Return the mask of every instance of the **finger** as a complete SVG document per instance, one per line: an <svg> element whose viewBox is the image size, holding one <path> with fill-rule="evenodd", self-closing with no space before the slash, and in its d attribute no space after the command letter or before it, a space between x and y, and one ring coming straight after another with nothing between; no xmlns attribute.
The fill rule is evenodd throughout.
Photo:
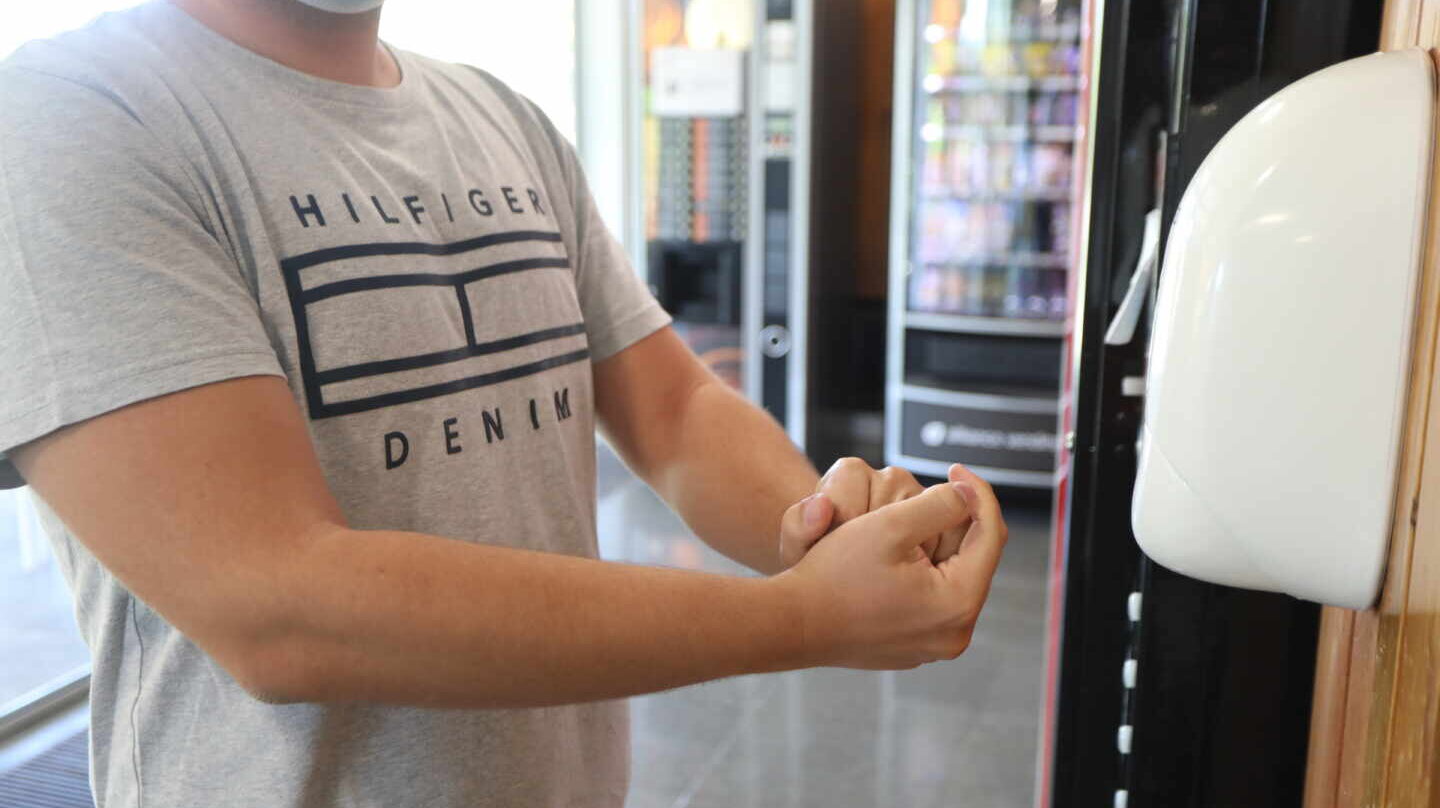
<svg viewBox="0 0 1440 808"><path fill-rule="evenodd" d="M826 494L834 505L834 514L831 527L835 527L869 512L871 481L873 474L871 467L861 459L850 457L836 461L821 480L818 490Z"/></svg>
<svg viewBox="0 0 1440 808"><path fill-rule="evenodd" d="M954 555L960 547L971 523L968 519L962 525L943 531L938 538L937 543L931 555L932 560L937 565Z"/></svg>
<svg viewBox="0 0 1440 808"><path fill-rule="evenodd" d="M902 554L906 554L944 531L960 524L969 515L968 506L960 491L952 484L940 484L927 489L915 497L885 507L873 513L882 533Z"/></svg>
<svg viewBox="0 0 1440 808"><path fill-rule="evenodd" d="M983 583L986 588L997 568L1008 536L1008 529L999 515L999 505L991 489L978 490L968 482L957 482L950 485L967 503L973 522L956 554L945 565L963 575L973 583Z"/></svg>
<svg viewBox="0 0 1440 808"><path fill-rule="evenodd" d="M886 505L906 499L921 493L924 489L909 471L892 466L888 466L872 474L869 496L869 506L867 510L876 510Z"/></svg>
<svg viewBox="0 0 1440 808"><path fill-rule="evenodd" d="M927 559L931 559L933 564L937 556L939 544L941 540L941 536L931 536L920 545L921 550Z"/></svg>
<svg viewBox="0 0 1440 808"><path fill-rule="evenodd" d="M951 557L957 552L972 524L972 520L967 518L962 524L943 533L940 538L932 559L937 565ZM950 467L948 477L953 482L969 482L973 484L976 480L983 481L967 469L959 464L955 464Z"/></svg>
<svg viewBox="0 0 1440 808"><path fill-rule="evenodd" d="M893 466L889 466L872 473L868 511L873 511L890 504L904 500L921 493L924 489L909 471ZM924 542L921 547L927 558L934 558L940 539L938 534Z"/></svg>
<svg viewBox="0 0 1440 808"><path fill-rule="evenodd" d="M828 531L834 511L833 504L824 493L815 493L792 505L782 516L781 533L782 560L791 565L802 556Z"/></svg>
<svg viewBox="0 0 1440 808"><path fill-rule="evenodd" d="M951 482L962 483L968 483L979 496L979 501L975 503L976 507L985 510L979 510L973 515L977 519L1001 520L1001 513L999 504L991 485L981 477L962 465L954 464L949 469L949 478Z"/></svg>

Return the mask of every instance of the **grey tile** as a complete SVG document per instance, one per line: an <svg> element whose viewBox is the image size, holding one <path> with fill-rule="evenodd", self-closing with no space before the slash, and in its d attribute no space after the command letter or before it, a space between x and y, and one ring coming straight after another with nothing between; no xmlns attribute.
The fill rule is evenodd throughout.
<svg viewBox="0 0 1440 808"><path fill-rule="evenodd" d="M964 753L952 757L945 777L937 791L944 799L935 806L974 806L978 808L1029 808L1033 801L1036 750L1038 741L1035 720L1025 722L986 722L981 724Z"/></svg>
<svg viewBox="0 0 1440 808"><path fill-rule="evenodd" d="M920 807L930 805L947 776L948 762L955 749L962 749L980 724L966 707L898 698L886 674L864 674L872 680L868 700L836 701L835 696L845 688L818 689L782 688L709 774L689 804L689 808L732 805L783 806L798 808L850 806Z"/></svg>
<svg viewBox="0 0 1440 808"><path fill-rule="evenodd" d="M643 782L637 784L632 782L625 804L625 808L673 808L675 802L679 795L679 791L672 792L654 789L649 783Z"/></svg>
<svg viewBox="0 0 1440 808"><path fill-rule="evenodd" d="M731 732L744 712L764 703L777 684L768 677L740 677L702 684L658 694L632 699L631 706L632 733L638 736L652 736L670 741L680 741L712 745L718 743Z"/></svg>

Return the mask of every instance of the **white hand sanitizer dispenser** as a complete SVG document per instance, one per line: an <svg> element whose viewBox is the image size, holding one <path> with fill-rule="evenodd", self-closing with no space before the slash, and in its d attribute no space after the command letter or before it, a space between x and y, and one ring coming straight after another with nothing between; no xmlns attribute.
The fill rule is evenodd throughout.
<svg viewBox="0 0 1440 808"><path fill-rule="evenodd" d="M1175 571L1214 583L1279 592L1340 607L1367 608L1377 599L1384 572L1405 410L1418 280L1423 251L1433 135L1434 69L1428 53L1415 49L1357 58L1310 75L1274 95L1238 122L1206 158L1184 194L1170 230L1156 306L1132 523L1139 544L1153 560Z"/></svg>

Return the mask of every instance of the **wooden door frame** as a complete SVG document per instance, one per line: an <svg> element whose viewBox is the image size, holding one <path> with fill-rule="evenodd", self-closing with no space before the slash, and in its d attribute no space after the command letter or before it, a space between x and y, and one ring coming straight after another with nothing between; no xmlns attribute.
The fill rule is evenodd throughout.
<svg viewBox="0 0 1440 808"><path fill-rule="evenodd" d="M1440 604L1440 403L1440 379L1435 373L1440 316L1440 161L1431 159L1431 188L1410 384L1386 581L1377 607L1362 612L1326 607L1322 616L1306 785L1305 808L1418 808L1440 805ZM1434 58L1440 42L1440 0L1388 0L1384 10L1380 50L1426 47Z"/></svg>

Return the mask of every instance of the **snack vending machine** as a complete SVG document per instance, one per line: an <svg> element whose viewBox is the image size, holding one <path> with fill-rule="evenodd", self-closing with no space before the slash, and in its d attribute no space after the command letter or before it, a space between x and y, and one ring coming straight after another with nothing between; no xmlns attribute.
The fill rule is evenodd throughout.
<svg viewBox="0 0 1440 808"><path fill-rule="evenodd" d="M709 367L776 416L799 445L805 441L810 169L811 57L814 35L811 0L602 0L577 4L577 51L580 149L599 196L611 197L610 226L621 236L636 267L675 321L677 330Z"/></svg>
<svg viewBox="0 0 1440 808"><path fill-rule="evenodd" d="M950 463L964 462L995 484L1049 489L1054 479L1062 339L1065 334L1078 184L1074 180L1085 40L1080 0L901 0L897 6L886 425L886 462L940 478Z"/></svg>

